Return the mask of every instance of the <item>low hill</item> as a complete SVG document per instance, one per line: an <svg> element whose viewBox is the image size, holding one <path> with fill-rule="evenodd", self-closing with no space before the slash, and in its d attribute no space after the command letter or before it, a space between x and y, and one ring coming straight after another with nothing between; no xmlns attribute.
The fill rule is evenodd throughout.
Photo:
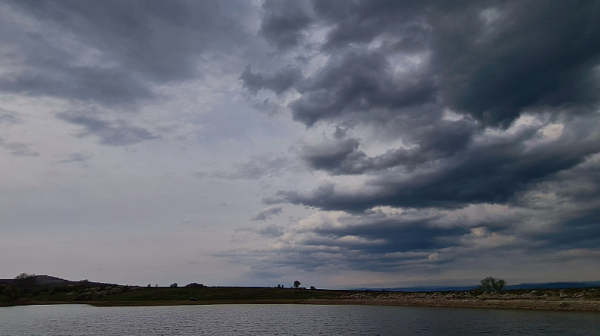
<svg viewBox="0 0 600 336"><path fill-rule="evenodd" d="M96 282L91 282L87 280L73 281L47 275L35 275L36 281L36 286L50 286L48 287L71 285L77 285L85 282L87 286L103 286L111 284ZM12 285L15 283L15 279L0 279L0 284Z"/></svg>

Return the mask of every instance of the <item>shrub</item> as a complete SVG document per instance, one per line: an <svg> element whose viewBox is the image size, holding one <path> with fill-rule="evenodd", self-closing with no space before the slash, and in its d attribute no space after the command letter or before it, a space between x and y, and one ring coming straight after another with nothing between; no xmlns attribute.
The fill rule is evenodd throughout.
<svg viewBox="0 0 600 336"><path fill-rule="evenodd" d="M501 291L504 287L506 285L506 281L499 279L497 280L492 277L488 277L482 280L481 279L481 284L480 289L484 290L486 292Z"/></svg>

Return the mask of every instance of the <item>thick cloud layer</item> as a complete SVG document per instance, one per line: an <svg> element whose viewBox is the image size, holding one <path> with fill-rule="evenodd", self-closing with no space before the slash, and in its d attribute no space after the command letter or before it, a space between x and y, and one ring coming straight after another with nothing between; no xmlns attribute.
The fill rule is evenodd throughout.
<svg viewBox="0 0 600 336"><path fill-rule="evenodd" d="M575 4L509 1L465 1L452 5L439 1L411 2L363 1L313 2L311 23L304 23L310 17L304 16L303 24L298 24L299 11L273 12L273 2L265 3L265 22L278 21L277 25L264 24L263 32L267 37L279 34L293 36L286 44L301 45L301 36L308 34L311 26L324 27L328 32L321 46L323 52L329 55L330 60L316 75L299 82L295 88L303 95L291 104L295 119L309 125L345 114L381 108L396 109L413 104L422 104L436 97L453 110L468 113L486 124L507 126L526 109L537 107L576 107L587 110L597 102L597 69L600 50L598 46L600 6L592 1L582 1ZM404 66L402 75L394 74L394 66Z"/></svg>
<svg viewBox="0 0 600 336"><path fill-rule="evenodd" d="M266 22L277 19L278 25L263 24L262 34L279 48L283 46L272 38L279 31L287 37L285 49L304 62L291 65L301 70L302 76L285 76L287 69L251 79L246 71L240 80L254 94L262 90L281 96L292 90L296 95L286 104L294 120L323 131L324 136L301 143L296 153L309 169L323 171L328 177L312 190L280 190L262 201L267 204L289 203L311 207L319 212L290 229L273 247L279 257L268 260L284 265L299 263L308 271L325 266L378 271L393 269L443 273L469 259L485 260L477 255L480 249L494 251L493 259L513 249L532 256L532 260L542 261L542 250L562 261L571 260L565 255L597 256L598 228L597 160L600 149L599 117L600 53L600 5L590 1L563 3L504 1L464 1L452 4L440 1L400 2L372 1L312 1L301 25L294 14L272 13L270 1L264 4ZM495 221L476 219L477 212L497 212ZM270 249L254 251L264 260Z"/></svg>
<svg viewBox="0 0 600 336"><path fill-rule="evenodd" d="M125 274L120 278L105 277L105 281L129 281L133 273L144 274L129 283L155 283L152 277L186 273L188 282L264 286L311 277L318 287L394 286L412 282L444 283L451 280L471 284L488 275L523 281L592 280L600 276L600 43L600 4L596 1L375 1L371 0L241 1L22 1L0 3L0 157L9 164L0 167L1 265L49 267L79 265L76 278L93 278L95 274ZM40 265L38 256L27 256L28 246L41 246L56 263ZM13 273L45 271L18 269Z"/></svg>

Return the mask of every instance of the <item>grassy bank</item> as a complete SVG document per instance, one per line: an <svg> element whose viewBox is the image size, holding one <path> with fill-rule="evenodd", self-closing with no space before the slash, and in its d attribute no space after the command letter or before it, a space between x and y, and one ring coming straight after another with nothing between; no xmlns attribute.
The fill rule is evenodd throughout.
<svg viewBox="0 0 600 336"><path fill-rule="evenodd" d="M350 292L330 290L304 290L296 291L290 288L217 287L189 288L141 287L113 286L84 287L72 286L58 289L36 289L20 294L18 300L13 298L0 294L0 306L20 305L34 302L38 304L51 303L88 303L96 305L152 305L185 304L234 303L244 303L263 302L284 303L314 299L336 299ZM191 301L193 297L196 301Z"/></svg>
<svg viewBox="0 0 600 336"><path fill-rule="evenodd" d="M86 287L70 286L61 290L51 289L38 289L22 295L18 300L7 300L0 295L0 306L39 304L79 303L100 306L157 306L180 305L235 304L319 304L413 306L440 307L489 308L549 310L586 311L600 312L600 288L536 290L514 290L495 293L486 293L474 291L466 292L423 292L417 293L395 292L322 290L306 290L296 291L290 288L214 287L184 288L106 286Z"/></svg>

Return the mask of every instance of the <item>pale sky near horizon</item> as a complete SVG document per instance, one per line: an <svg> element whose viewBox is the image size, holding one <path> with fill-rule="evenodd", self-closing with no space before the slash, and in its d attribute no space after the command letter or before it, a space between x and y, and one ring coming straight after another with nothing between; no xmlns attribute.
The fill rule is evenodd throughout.
<svg viewBox="0 0 600 336"><path fill-rule="evenodd" d="M199 282L209 285L291 286L294 280L321 288L384 287L475 284L487 275L507 279L508 283L600 280L600 3L596 1L142 1L13 1L0 2L0 278L11 278L23 272L66 278L139 285Z"/></svg>

